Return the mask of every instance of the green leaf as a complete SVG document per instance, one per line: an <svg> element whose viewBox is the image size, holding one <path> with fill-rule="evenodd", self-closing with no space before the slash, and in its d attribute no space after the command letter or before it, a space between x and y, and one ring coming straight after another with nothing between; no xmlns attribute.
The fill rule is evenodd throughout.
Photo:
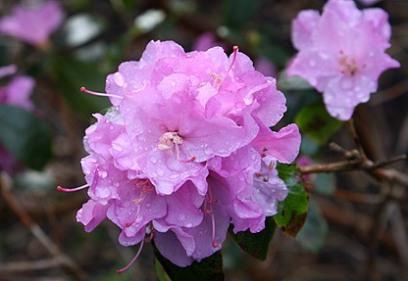
<svg viewBox="0 0 408 281"><path fill-rule="evenodd" d="M312 89L312 87L307 81L302 78L298 76L288 76L284 70L283 72L279 73L278 78L278 87L279 89L284 91L289 90L305 90Z"/></svg>
<svg viewBox="0 0 408 281"><path fill-rule="evenodd" d="M171 281L170 277L168 275L165 271L163 267L157 259L155 259L155 268L156 276L158 280L159 281Z"/></svg>
<svg viewBox="0 0 408 281"><path fill-rule="evenodd" d="M323 245L328 232L328 227L327 223L325 219L322 215L319 208L317 202L311 200L309 207L309 211L307 217L305 225L299 233L296 238L301 244L304 248L311 251L316 252L321 249Z"/></svg>
<svg viewBox="0 0 408 281"><path fill-rule="evenodd" d="M99 65L94 62L84 62L71 57L55 57L53 66L55 79L56 79L58 88L64 95L67 101L71 104L75 111L83 114L83 116L87 117L92 113L97 112L109 106L109 103L107 98L88 95L80 92L80 87L84 86L95 91L104 91L106 74L101 73Z"/></svg>
<svg viewBox="0 0 408 281"><path fill-rule="evenodd" d="M6 105L0 105L0 141L16 158L29 167L38 170L42 169L47 162L51 157L51 133L46 123L36 117L30 112L24 110L17 107Z"/></svg>
<svg viewBox="0 0 408 281"><path fill-rule="evenodd" d="M246 24L251 23L251 19L256 15L258 10L261 5L260 1L246 0L224 0L224 14L225 24L230 27L234 27L238 28Z"/></svg>
<svg viewBox="0 0 408 281"><path fill-rule="evenodd" d="M252 233L249 231L240 232L235 234L231 231L230 233L233 238L244 251L254 257L260 260L265 260L267 256L269 243L273 236L276 226L272 218L273 217L268 217L265 222L265 228L261 232L257 233Z"/></svg>
<svg viewBox="0 0 408 281"><path fill-rule="evenodd" d="M282 228L287 233L290 235L295 236L303 226L305 221L308 210L308 202L309 200L308 195L300 179L297 169L295 165L287 165L279 164L277 167L279 176L286 184L289 190L288 196L284 201L279 203L278 208L278 213L273 218L278 227Z"/></svg>
<svg viewBox="0 0 408 281"><path fill-rule="evenodd" d="M193 264L187 267L179 267L175 265L160 254L158 250L154 248L155 255L157 259L168 275L172 281L184 281L188 280L201 281L224 281L222 258L221 252L219 251L215 253L211 256L202 260L201 262L193 262Z"/></svg>
<svg viewBox="0 0 408 281"><path fill-rule="evenodd" d="M316 141L320 144L325 144L342 126L342 122L332 117L327 113L326 109L323 104L319 103L304 107L296 116L295 121L299 126L303 134L307 135L307 136Z"/></svg>

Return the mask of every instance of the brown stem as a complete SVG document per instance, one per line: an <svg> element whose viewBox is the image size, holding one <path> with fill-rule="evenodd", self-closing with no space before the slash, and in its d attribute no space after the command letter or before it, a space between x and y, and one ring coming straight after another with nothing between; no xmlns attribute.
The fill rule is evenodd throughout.
<svg viewBox="0 0 408 281"><path fill-rule="evenodd" d="M10 189L11 189L11 183L9 178L4 173L0 175L0 191L3 198L5 202L8 206L16 215L19 219L25 226L48 252L52 256L62 261L61 264L64 269L68 272L77 280L82 281L87 279L85 274L75 262L71 258L64 254L62 252L58 247L46 234L41 228L38 224L36 224L20 203L18 201L12 193Z"/></svg>

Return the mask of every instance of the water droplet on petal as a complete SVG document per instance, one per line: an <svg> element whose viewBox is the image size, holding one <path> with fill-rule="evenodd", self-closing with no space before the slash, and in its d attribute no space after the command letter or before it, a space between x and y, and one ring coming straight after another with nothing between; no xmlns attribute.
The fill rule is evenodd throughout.
<svg viewBox="0 0 408 281"><path fill-rule="evenodd" d="M106 178L108 174L107 173L106 171L99 171L99 176L103 178Z"/></svg>

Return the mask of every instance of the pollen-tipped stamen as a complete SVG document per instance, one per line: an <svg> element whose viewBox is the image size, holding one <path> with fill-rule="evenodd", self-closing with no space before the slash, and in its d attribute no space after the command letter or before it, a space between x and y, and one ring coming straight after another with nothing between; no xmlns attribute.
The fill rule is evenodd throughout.
<svg viewBox="0 0 408 281"><path fill-rule="evenodd" d="M214 202L211 190L210 188L208 191L207 205L208 204L207 209L208 207L207 211L211 216L211 240L212 246L213 248L217 248L219 247L219 243L216 240L216 225L214 212L213 208L213 204Z"/></svg>
<svg viewBox="0 0 408 281"><path fill-rule="evenodd" d="M117 270L118 273L122 273L128 270L138 258L140 255L144 246L144 239L143 239L140 244L139 248L136 254L128 264L122 268Z"/></svg>
<svg viewBox="0 0 408 281"><path fill-rule="evenodd" d="M228 72L231 70L236 60L238 51L239 51L239 47L237 46L233 46L233 56L232 61L229 67Z"/></svg>
<svg viewBox="0 0 408 281"><path fill-rule="evenodd" d="M122 99L124 97L117 95L113 94L109 94L105 93L97 92L89 90L85 87L81 87L80 90L81 92L86 93L92 95L105 97L109 97Z"/></svg>
<svg viewBox="0 0 408 281"><path fill-rule="evenodd" d="M88 183L78 187L72 188L66 188L61 186L57 186L57 191L62 192L76 192L89 187Z"/></svg>

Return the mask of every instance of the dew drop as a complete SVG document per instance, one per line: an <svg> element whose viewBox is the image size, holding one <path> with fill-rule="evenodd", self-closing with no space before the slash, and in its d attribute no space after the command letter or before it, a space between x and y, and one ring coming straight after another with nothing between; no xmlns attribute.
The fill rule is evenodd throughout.
<svg viewBox="0 0 408 281"><path fill-rule="evenodd" d="M107 172L105 171L99 171L99 176L103 177L101 178L106 178L107 176Z"/></svg>
<svg viewBox="0 0 408 281"><path fill-rule="evenodd" d="M210 148L208 147L204 149L204 153L207 155L211 155L213 152L214 151Z"/></svg>

